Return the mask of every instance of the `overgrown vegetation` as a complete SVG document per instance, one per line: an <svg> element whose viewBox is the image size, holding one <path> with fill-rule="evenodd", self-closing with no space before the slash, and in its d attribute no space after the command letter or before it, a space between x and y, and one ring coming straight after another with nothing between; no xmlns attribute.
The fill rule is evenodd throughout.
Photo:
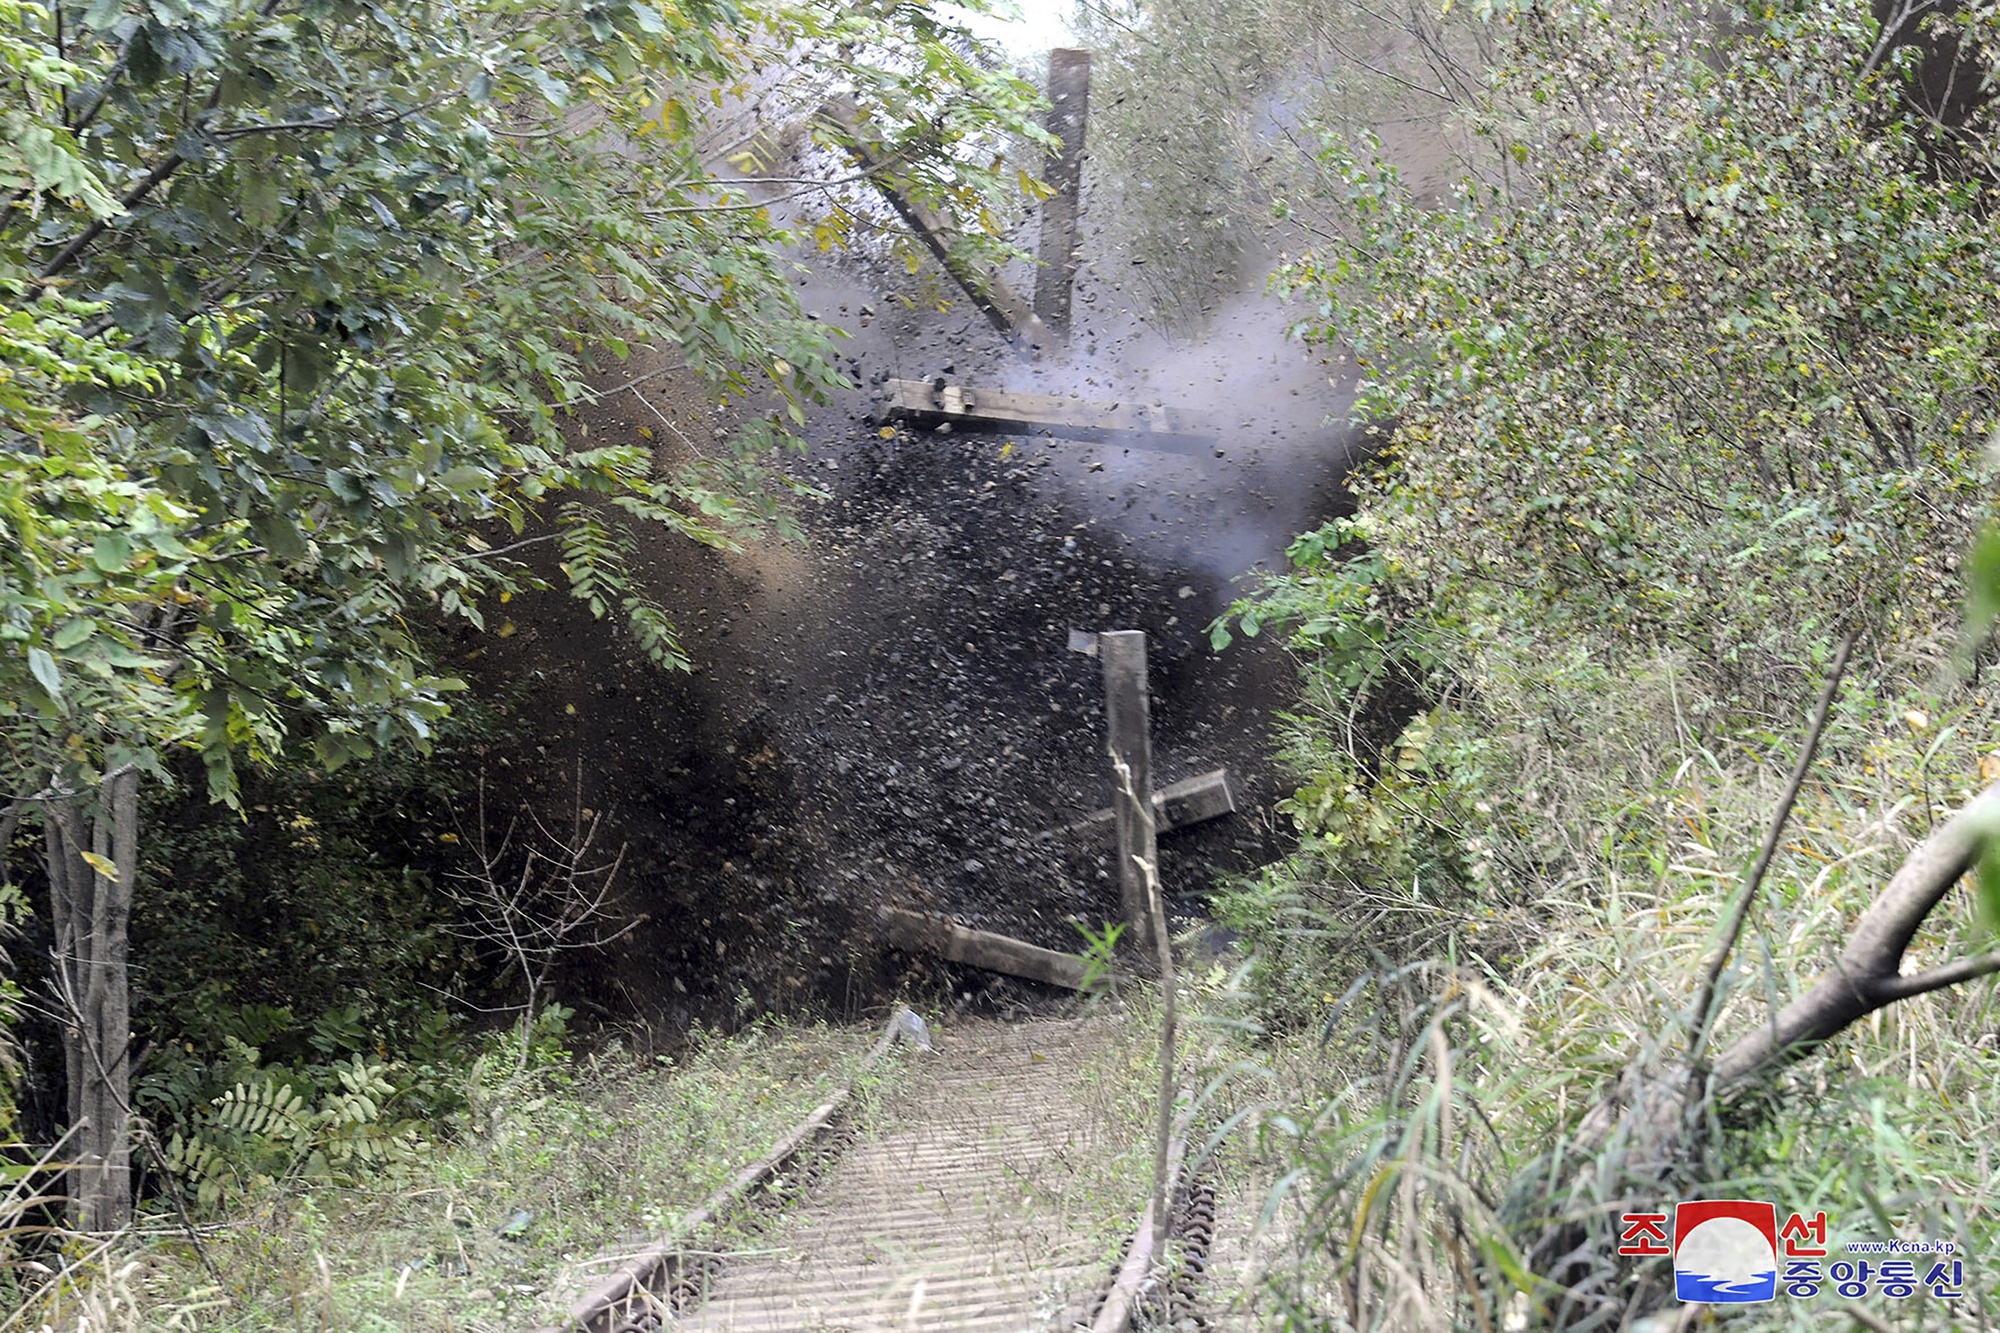
<svg viewBox="0 0 2000 1333"><path fill-rule="evenodd" d="M628 568L641 536L662 533L721 547L788 528L780 457L807 405L843 383L828 331L800 310L783 249L844 238L867 180L846 171L841 135L809 114L837 91L906 195L972 218L961 245L994 252L1019 178L993 151L1012 134L1035 139L1032 91L924 5L355 3L344 0L0 0L0 642L0 860L27 868L40 902L6 889L5 924L35 911L50 961L34 997L61 1046L62 1075L42 1074L43 1129L63 1128L70 1224L110 1232L132 1216L134 1107L178 1126L136 1168L177 1178L205 1205L305 1166L380 1166L413 1142L395 1116L446 1109L458 1069L444 1012L466 962L448 937L479 922L437 895L429 855L382 856L358 829L398 777L357 765L432 747L459 682L436 671L420 627L443 619L485 629L487 612L538 582L516 553L549 542L568 590L664 669L688 666L672 618ZM728 440L686 451L657 451L647 437L588 441L572 415L599 399L600 373L640 353L720 400L758 403ZM733 172L787 136L812 138L808 177L753 194ZM190 779L245 824L160 827ZM127 928L133 918L156 953L134 1032ZM750 108L757 150L730 163L722 121ZM548 976L512 958L532 1013ZM404 833L445 813L431 789ZM256 1163L226 1173L202 1144ZM279 885L247 881L251 856Z"/></svg>
<svg viewBox="0 0 2000 1333"><path fill-rule="evenodd" d="M138 1244L62 1258L63 1278L49 1283L28 1313L37 1324L110 1330L174 1327L400 1329L529 1327L557 1319L621 1245L657 1239L838 1087L851 1084L874 1031L754 1025L731 1038L703 1033L679 1056L649 1055L616 1043L573 1061L556 1011L539 1026L525 1067L510 1036L500 1036L455 1074L456 1110L411 1122L392 1096L328 1131L311 1119L329 1103L308 1104L306 1115L268 1115L261 1134L216 1148L229 1170L228 1222L187 1231L149 1222ZM275 1126L280 1122L313 1128L321 1152L365 1134L405 1136L394 1150L318 1172ZM248 1124L260 1095L255 1082L208 1113L212 1124ZM879 1081L896 1077L893 1060L861 1087L863 1120Z"/></svg>
<svg viewBox="0 0 2000 1333"><path fill-rule="evenodd" d="M1260 949L1255 994L1266 1026L1324 1038L1333 1066L1283 1125L1302 1211L1295 1262L1266 1293L1286 1327L1619 1327L1673 1303L1672 1269L1617 1257L1619 1217L1696 1197L1751 1197L1830 1218L1833 1262L1850 1239L1951 1239L1966 1263L1962 1299L1866 1297L1869 1321L1991 1320L2000 1207L1992 1182L1996 956L1969 869L1988 827L1976 796L2000 775L2000 719L1983 683L1990 650L1964 641L1968 557L1995 510L1989 444L1995 425L1993 151L1976 98L1949 122L1928 113L1915 72L1926 47L1982 87L1994 14L1975 6L1929 23L1807 2L1703 13L1594 3L1478 6L1428 57L1492 50L1481 79L1430 82L1486 152L1451 200L1418 202L1366 125L1323 128L1320 189L1290 200L1323 234L1281 274L1309 340L1353 353L1365 375L1360 412L1389 429L1388 447L1356 475L1357 516L1297 542L1290 572L1216 626L1218 639L1277 628L1300 656L1304 696L1284 735L1303 782L1291 804L1301 851L1222 905ZM1784 792L1847 636L1857 643L1788 819ZM1738 1316L1760 1325L1804 1327L1827 1317L1832 1286ZM1761 884L1751 865L1767 836L1776 838ZM1890 939L1887 973L1861 955Z"/></svg>

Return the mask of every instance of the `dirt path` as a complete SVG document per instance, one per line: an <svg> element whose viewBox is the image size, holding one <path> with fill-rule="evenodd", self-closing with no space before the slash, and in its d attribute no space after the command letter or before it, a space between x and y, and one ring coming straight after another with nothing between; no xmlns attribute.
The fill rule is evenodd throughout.
<svg viewBox="0 0 2000 1333"><path fill-rule="evenodd" d="M752 1252L725 1261L706 1306L689 1311L678 1326L713 1333L770 1330L870 1333L875 1330L1015 1333L1062 1326L1106 1278L1118 1238L1133 1222L1145 1172L1130 1146L1143 1143L1145 1073L1129 1033L1112 1017L1016 1024L970 1021L934 1034L934 1053L918 1053L870 1137L850 1149L803 1205Z"/></svg>

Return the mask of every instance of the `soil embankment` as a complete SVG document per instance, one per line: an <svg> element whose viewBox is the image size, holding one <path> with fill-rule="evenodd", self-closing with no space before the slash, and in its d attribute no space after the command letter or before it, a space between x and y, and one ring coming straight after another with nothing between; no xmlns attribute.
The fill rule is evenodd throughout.
<svg viewBox="0 0 2000 1333"><path fill-rule="evenodd" d="M637 564L658 600L677 612L697 670L673 676L646 665L626 636L558 592L514 601L511 638L486 644L477 671L528 685L534 732L495 760L519 794L567 800L581 760L584 805L607 812L626 841L625 901L649 919L571 987L606 1017L638 1016L668 1039L688 1025L770 1010L859 1008L932 965L883 955L872 922L882 902L953 912L968 924L1067 950L1118 913L1107 833L1040 836L1108 803L1097 662L1068 650L1071 629L1143 628L1151 645L1156 782L1228 765L1242 813L1165 839L1164 876L1183 911L1222 873L1245 870L1283 850L1269 811L1283 784L1272 769L1269 712L1281 705L1290 673L1268 646L1210 652L1205 627L1241 589L1233 580L1340 505L1345 442L1321 422L1335 408L1324 372L1248 314L1207 348L1173 347L1144 332L1089 266L1078 286L1079 330L1073 357L1027 366L962 301L941 313L923 282L853 267L814 275L801 296L818 317L845 330L846 367L859 388L811 414L794 474L824 493L797 506L807 542L721 554L664 534L642 546ZM874 416L881 379L934 377L1109 398L1133 392L1222 413L1231 429L1214 447L1176 455L1106 444L884 428ZM669 459L730 426L671 377L635 362L630 380L578 423L592 444L653 438ZM986 991L989 980L932 972L939 982Z"/></svg>

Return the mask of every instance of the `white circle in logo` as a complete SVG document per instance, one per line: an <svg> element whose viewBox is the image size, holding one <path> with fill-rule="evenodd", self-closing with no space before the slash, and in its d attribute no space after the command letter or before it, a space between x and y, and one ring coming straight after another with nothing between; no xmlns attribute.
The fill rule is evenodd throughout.
<svg viewBox="0 0 2000 1333"><path fill-rule="evenodd" d="M1774 1248L1762 1231L1739 1218L1718 1217L1702 1223L1689 1232L1675 1252L1676 1271L1699 1275L1715 1282L1727 1284L1747 1283L1775 1272Z"/></svg>

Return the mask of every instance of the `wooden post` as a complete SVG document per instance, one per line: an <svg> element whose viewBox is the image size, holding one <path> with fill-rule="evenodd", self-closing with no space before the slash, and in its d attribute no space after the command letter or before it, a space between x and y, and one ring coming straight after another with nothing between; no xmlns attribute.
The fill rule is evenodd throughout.
<svg viewBox="0 0 2000 1333"><path fill-rule="evenodd" d="M1088 108L1091 61L1088 50L1057 49L1050 51L1048 95L1052 106L1045 127L1061 140L1061 147L1046 158L1043 180L1056 191L1042 205L1039 266L1035 292L1035 313L1055 336L1066 341L1071 331L1071 297L1079 260L1076 235Z"/></svg>
<svg viewBox="0 0 2000 1333"><path fill-rule="evenodd" d="M1117 834L1121 903L1134 946L1150 947L1153 935L1145 874L1135 858L1157 867L1156 825L1152 817L1150 718L1145 633L1131 630L1102 632L1097 636L1106 693L1106 712L1110 754L1113 758L1113 804Z"/></svg>

